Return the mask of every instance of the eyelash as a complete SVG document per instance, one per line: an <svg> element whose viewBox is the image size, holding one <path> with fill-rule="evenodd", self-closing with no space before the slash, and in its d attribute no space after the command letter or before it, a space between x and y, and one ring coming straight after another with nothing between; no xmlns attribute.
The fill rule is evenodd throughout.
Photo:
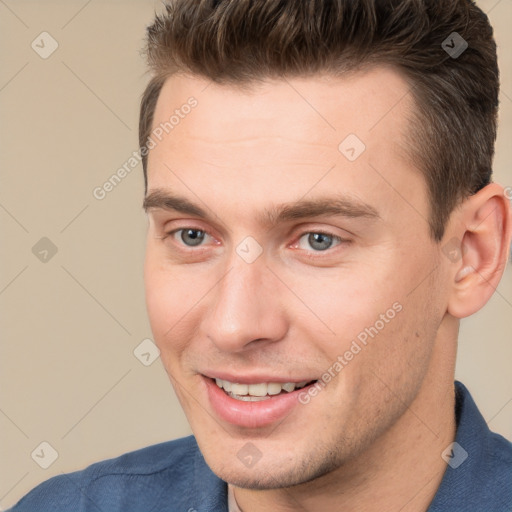
<svg viewBox="0 0 512 512"><path fill-rule="evenodd" d="M320 257L324 254L331 254L334 248L340 245L350 243L350 241L327 231L318 230L303 231L296 239L296 241L291 245L295 246L299 244L301 239L306 235L317 234L327 236L333 239L333 243L337 242L336 244L324 250L301 250L306 252L306 257L310 259L315 259ZM198 231L204 233L205 235L214 238L208 232L200 228L190 226L186 227L180 228L165 233L165 236L161 237L164 240L169 237L173 237L178 233L189 230ZM198 252L201 248L202 244L194 247L192 246L187 246L179 243L181 250Z"/></svg>

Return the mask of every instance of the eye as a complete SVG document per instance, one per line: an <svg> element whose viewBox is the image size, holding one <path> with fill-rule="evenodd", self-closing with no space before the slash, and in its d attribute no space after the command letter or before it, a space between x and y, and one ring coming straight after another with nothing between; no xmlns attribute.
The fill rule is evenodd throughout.
<svg viewBox="0 0 512 512"><path fill-rule="evenodd" d="M192 228L183 228L168 233L175 238L180 240L187 246L192 247L199 246L204 240L208 236L206 232L198 229Z"/></svg>
<svg viewBox="0 0 512 512"><path fill-rule="evenodd" d="M337 236L326 233L320 232L309 232L303 234L299 239L298 244L299 248L307 250L310 248L304 246L306 243L309 247L314 249L315 252L323 251L327 250L333 246L333 242L336 241L337 245L342 242L341 238Z"/></svg>

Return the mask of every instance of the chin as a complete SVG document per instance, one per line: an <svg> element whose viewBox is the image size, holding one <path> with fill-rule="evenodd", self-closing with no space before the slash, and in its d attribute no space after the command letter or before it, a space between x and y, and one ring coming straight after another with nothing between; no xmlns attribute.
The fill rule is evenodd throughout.
<svg viewBox="0 0 512 512"><path fill-rule="evenodd" d="M268 461L260 460L251 468L246 468L236 458L233 465L226 465L225 461L211 464L205 456L206 461L214 473L223 480L237 487L254 490L268 490L291 487L307 483L323 476L338 468L340 464L332 457L322 458L311 456L307 459L300 461L296 459L285 461L276 460Z"/></svg>
<svg viewBox="0 0 512 512"><path fill-rule="evenodd" d="M214 472L221 479L237 487L254 490L269 490L295 486L305 482L305 475L297 475L295 471L287 472L281 468L278 474L272 474L271 470L267 470L262 467L258 472L253 469L249 469L244 472L236 471L231 467L229 470Z"/></svg>

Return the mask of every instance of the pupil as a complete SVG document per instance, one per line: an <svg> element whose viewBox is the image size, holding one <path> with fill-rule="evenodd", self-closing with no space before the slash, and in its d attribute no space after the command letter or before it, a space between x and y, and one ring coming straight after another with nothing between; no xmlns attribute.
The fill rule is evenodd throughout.
<svg viewBox="0 0 512 512"><path fill-rule="evenodd" d="M196 246L200 244L204 238L204 232L194 229L183 230L181 237L184 243L191 246Z"/></svg>
<svg viewBox="0 0 512 512"><path fill-rule="evenodd" d="M318 250L326 250L331 246L332 242L332 237L328 235L320 233L310 233L308 241L312 247Z"/></svg>

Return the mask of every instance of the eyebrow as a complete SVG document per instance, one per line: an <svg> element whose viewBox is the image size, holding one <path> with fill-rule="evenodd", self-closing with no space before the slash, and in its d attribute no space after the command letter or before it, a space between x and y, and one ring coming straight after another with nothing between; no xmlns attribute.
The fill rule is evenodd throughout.
<svg viewBox="0 0 512 512"><path fill-rule="evenodd" d="M379 219L380 215L374 207L358 200L345 196L336 195L307 200L299 200L295 202L273 205L262 213L258 215L257 219L261 225L272 226L288 221L323 216L339 216L349 218L356 218ZM143 203L143 207L146 212L153 209L159 209L179 212L208 220L212 217L205 209L183 197L171 194L163 189L155 189L147 194Z"/></svg>

